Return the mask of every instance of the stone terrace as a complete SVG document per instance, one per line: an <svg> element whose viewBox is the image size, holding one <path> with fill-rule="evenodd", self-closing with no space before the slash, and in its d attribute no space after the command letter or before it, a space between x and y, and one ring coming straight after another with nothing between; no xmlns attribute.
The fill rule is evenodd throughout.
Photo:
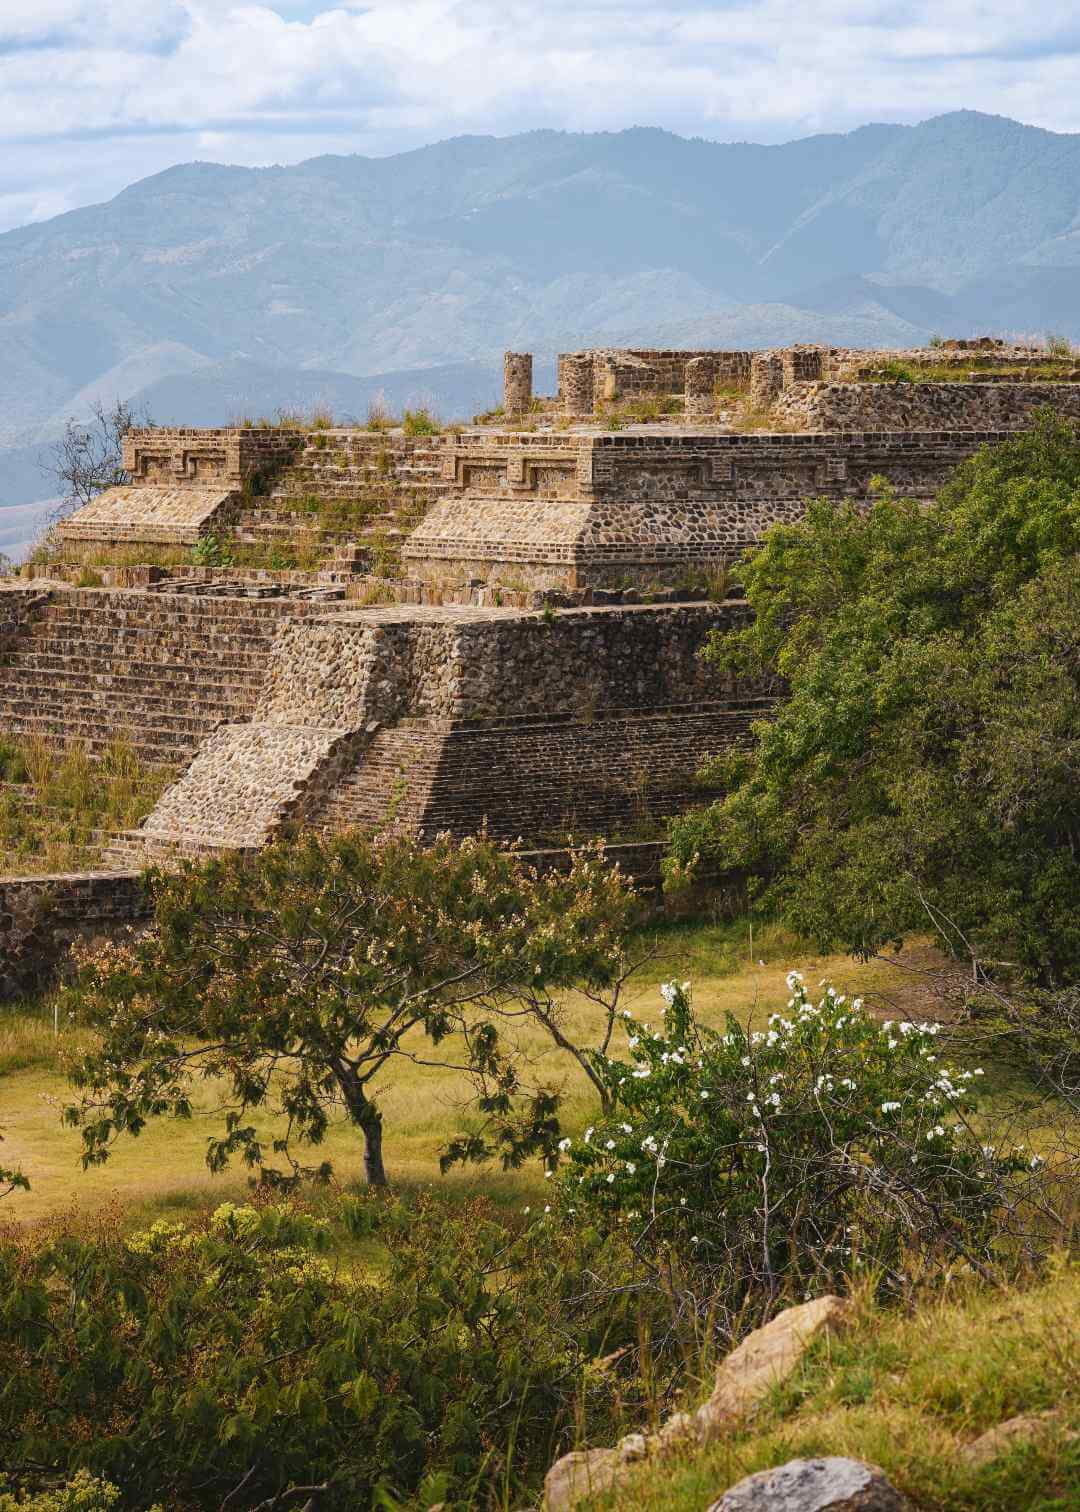
<svg viewBox="0 0 1080 1512"><path fill-rule="evenodd" d="M275 635L283 618L317 612L323 607L289 600L262 602L228 599L173 598L145 592L86 589L22 597L25 612L18 624L9 624L0 666L0 728L12 734L44 736L61 744L78 740L97 753L118 737L127 740L144 760L157 764L186 766L202 739L221 721L249 717L271 662Z"/></svg>

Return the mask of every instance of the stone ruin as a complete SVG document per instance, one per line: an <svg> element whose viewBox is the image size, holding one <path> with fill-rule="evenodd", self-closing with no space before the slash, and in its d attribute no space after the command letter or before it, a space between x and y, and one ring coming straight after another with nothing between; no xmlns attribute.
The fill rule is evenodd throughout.
<svg viewBox="0 0 1080 1512"><path fill-rule="evenodd" d="M1067 364L1029 349L957 343L910 354L799 347L767 352L586 351L560 357L558 395L534 397L530 356L507 353L503 414L432 436L286 427L133 431L125 446L126 485L106 492L59 526L50 560L0 588L0 730L101 750L117 735L176 777L140 830L110 839L102 857L121 892L146 859L259 846L296 824L332 831L360 824L463 836L483 828L541 858L558 857L568 840L603 836L639 875L655 869L666 818L704 797L695 777L705 757L742 740L771 707L771 689L718 679L696 655L708 633L741 623L746 607L725 589L731 565L775 523L799 518L811 496L868 501L882 476L906 495L928 500L962 459L1028 425L1040 406L1080 419L1080 382ZM187 553L211 535L243 549L311 539L316 560L303 569L161 561L162 549ZM81 888L64 881L63 900L90 896L108 914L108 881ZM311 499L342 505L335 529L314 526ZM9 896L0 943L26 913ZM86 586L88 560L102 586Z"/></svg>

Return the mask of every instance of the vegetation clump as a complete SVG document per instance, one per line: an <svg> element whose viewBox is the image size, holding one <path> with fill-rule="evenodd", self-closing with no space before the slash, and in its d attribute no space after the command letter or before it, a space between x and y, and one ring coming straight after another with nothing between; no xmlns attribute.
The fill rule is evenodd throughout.
<svg viewBox="0 0 1080 1512"><path fill-rule="evenodd" d="M10 874L72 871L94 865L103 842L114 831L133 828L148 814L169 780L169 772L143 764L124 740L115 740L97 760L76 744L57 750L38 738L0 738L0 852L4 869Z"/></svg>
<svg viewBox="0 0 1080 1512"><path fill-rule="evenodd" d="M736 634L714 635L706 655L714 664L785 692L771 721L757 725L755 746L713 763L711 774L728 796L673 825L672 880L702 864L744 877L758 902L825 949L838 947L865 956L931 929L952 954L985 963L1006 962L1043 988L1067 987L1080 977L1080 786L1076 753L1080 725L1080 436L1070 425L1044 414L1036 429L966 461L929 508L883 489L869 511L823 500L812 501L801 524L775 526L761 550L745 558L738 570L754 620Z"/></svg>

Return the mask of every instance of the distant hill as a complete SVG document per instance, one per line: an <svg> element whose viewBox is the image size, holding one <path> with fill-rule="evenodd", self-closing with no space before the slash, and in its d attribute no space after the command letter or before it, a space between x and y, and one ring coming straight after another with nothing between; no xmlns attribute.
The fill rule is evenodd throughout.
<svg viewBox="0 0 1080 1512"><path fill-rule="evenodd" d="M487 403L507 346L549 354L578 345L616 342L761 345L803 339L906 345L937 332L1080 333L1080 139L961 111L912 127L881 125L774 146L685 140L659 129L460 138L389 158L322 157L291 167L251 169L197 163L180 166L133 185L111 201L0 235L0 288L5 360L0 372L0 445L25 447L48 438L94 398L145 396L163 419L202 423L236 411L285 409L316 390L347 412L366 411L368 389L349 380L401 381L405 392L429 390L448 414ZM0 505L13 499L0 452Z"/></svg>

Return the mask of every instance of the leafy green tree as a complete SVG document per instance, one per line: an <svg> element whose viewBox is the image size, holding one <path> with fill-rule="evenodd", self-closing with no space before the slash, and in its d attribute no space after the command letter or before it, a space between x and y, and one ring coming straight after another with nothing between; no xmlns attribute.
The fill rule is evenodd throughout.
<svg viewBox="0 0 1080 1512"><path fill-rule="evenodd" d="M308 835L248 856L234 855L151 875L155 925L143 940L103 948L83 960L68 1006L101 1032L100 1046L78 1063L71 1076L82 1097L65 1110L66 1121L82 1128L84 1164L102 1162L119 1134L137 1135L152 1116L191 1116L191 1083L196 1077L222 1087L223 1131L209 1141L208 1165L218 1171L236 1154L271 1181L301 1174L293 1146L322 1141L334 1108L342 1108L363 1138L366 1180L385 1185L382 1114L372 1085L396 1059L453 1067L473 1077L479 1109L497 1129L495 1139L510 1164L557 1139L556 1097L542 1088L525 1099L515 1056L498 1030L511 1013L551 1013L549 992L578 982L593 990L619 981L623 938L634 904L632 887L596 853L578 854L567 872L539 874L485 839L456 844L443 837L427 848L406 840ZM284 1115L284 1131L267 1146L248 1116L260 1107ZM453 1036L443 1060L430 1055Z"/></svg>
<svg viewBox="0 0 1080 1512"><path fill-rule="evenodd" d="M883 489L869 511L818 500L799 524L777 527L741 570L754 621L735 635L714 635L705 654L714 664L773 680L786 691L773 720L757 726L755 747L714 763L708 776L728 788L725 798L673 826L672 877L703 862L746 877L753 896L824 946L868 954L932 927L956 955L1015 963L1045 988L1075 981L1080 973L1080 444L1075 428L1045 415L1033 431L983 452L961 466L930 508Z"/></svg>

